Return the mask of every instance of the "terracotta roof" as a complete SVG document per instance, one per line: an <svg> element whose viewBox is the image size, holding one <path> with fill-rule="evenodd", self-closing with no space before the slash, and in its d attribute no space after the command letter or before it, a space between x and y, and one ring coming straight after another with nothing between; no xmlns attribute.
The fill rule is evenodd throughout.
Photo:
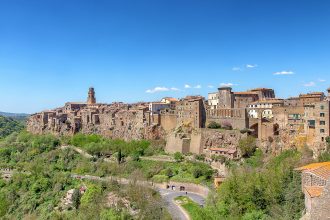
<svg viewBox="0 0 330 220"><path fill-rule="evenodd" d="M296 169L297 170L301 171L305 171L309 172L326 180L330 179L330 162L323 162L321 163L315 163L304 166Z"/></svg>
<svg viewBox="0 0 330 220"><path fill-rule="evenodd" d="M178 100L178 99L171 97L166 97L162 98L173 102L179 101Z"/></svg>
<svg viewBox="0 0 330 220"><path fill-rule="evenodd" d="M318 186L308 186L304 187L306 191L310 196L311 198L318 197L322 194L323 188L324 187Z"/></svg>
<svg viewBox="0 0 330 220"><path fill-rule="evenodd" d="M296 170L302 171L307 170L312 170L325 166L330 165L330 162L321 162L319 163L314 163L303 166L295 169Z"/></svg>

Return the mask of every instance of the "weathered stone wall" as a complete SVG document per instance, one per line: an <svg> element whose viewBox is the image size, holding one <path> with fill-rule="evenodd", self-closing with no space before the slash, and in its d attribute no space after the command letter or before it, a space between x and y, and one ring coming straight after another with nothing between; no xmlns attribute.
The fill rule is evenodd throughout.
<svg viewBox="0 0 330 220"><path fill-rule="evenodd" d="M330 182L328 179L328 184L325 186L321 195L321 196L314 198L312 198L311 211L310 216L310 220L323 220L330 219Z"/></svg>
<svg viewBox="0 0 330 220"><path fill-rule="evenodd" d="M184 153L183 149L183 139L189 139L189 152L197 154L203 153L203 149L214 147L236 148L238 145L240 139L246 135L242 134L237 130L227 130L211 129L204 128L200 129L195 129L190 132L186 132L178 133L175 131L168 135L166 141L166 145L165 150L171 153L176 152L180 152ZM187 142L184 143L187 144Z"/></svg>
<svg viewBox="0 0 330 220"><path fill-rule="evenodd" d="M177 118L175 114L161 114L160 117L160 124L165 131L168 132L169 132L176 128L177 122Z"/></svg>
<svg viewBox="0 0 330 220"><path fill-rule="evenodd" d="M164 138L166 132L156 123L149 124L146 115L146 108L142 106L134 105L131 106L122 104L105 105L101 104L87 105L81 105L79 109L75 103L74 108L68 102L65 107L57 109L53 111L48 111L35 114L30 117L27 123L27 130L33 133L38 134L51 133L57 135L71 135L80 132L87 134L97 134L112 138L118 138L127 140L138 139L157 139ZM151 120L158 121L158 117L156 117Z"/></svg>

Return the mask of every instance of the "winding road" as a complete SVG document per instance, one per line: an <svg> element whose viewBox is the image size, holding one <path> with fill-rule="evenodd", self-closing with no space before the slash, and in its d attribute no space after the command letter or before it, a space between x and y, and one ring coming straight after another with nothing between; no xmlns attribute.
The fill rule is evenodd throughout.
<svg viewBox="0 0 330 220"><path fill-rule="evenodd" d="M151 187L158 191L166 203L169 212L174 220L190 220L189 214L179 205L173 200L179 196L187 196L199 205L204 206L205 204L205 198L201 195L191 192L187 191L178 191L169 189L165 189L151 183L147 181L138 181L135 183L150 187ZM115 180L122 184L129 184L132 180L112 176L106 177L102 177L87 175L82 175L72 174L71 177L78 179L88 179L98 181L111 181ZM87 158L94 157L83 150L76 147L70 146L61 146L61 149L71 148L82 155Z"/></svg>
<svg viewBox="0 0 330 220"><path fill-rule="evenodd" d="M193 200L195 202L204 207L205 203L205 202L204 198L200 195L194 193L188 192L187 193L183 192L170 190L162 189L158 189L159 192L161 196L165 201L167 204L167 208L169 212L174 220L189 220L190 218L187 212L173 200L179 196L186 196Z"/></svg>

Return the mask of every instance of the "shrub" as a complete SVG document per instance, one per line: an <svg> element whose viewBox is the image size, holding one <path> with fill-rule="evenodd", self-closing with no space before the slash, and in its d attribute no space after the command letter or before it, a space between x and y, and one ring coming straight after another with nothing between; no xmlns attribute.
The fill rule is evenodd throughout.
<svg viewBox="0 0 330 220"><path fill-rule="evenodd" d="M194 178L198 178L203 175L203 171L199 168L194 168L193 170L193 174Z"/></svg>
<svg viewBox="0 0 330 220"><path fill-rule="evenodd" d="M195 155L195 159L197 160L204 161L206 156L204 155L206 154L203 154L199 155Z"/></svg>
<svg viewBox="0 0 330 220"><path fill-rule="evenodd" d="M72 204L74 208L78 209L78 208L80 204L80 202L81 194L79 189L75 189L72 195Z"/></svg>
<svg viewBox="0 0 330 220"><path fill-rule="evenodd" d="M181 162L182 161L184 157L183 157L182 153L178 152L177 151L174 155L174 160L177 162Z"/></svg>
<svg viewBox="0 0 330 220"><path fill-rule="evenodd" d="M239 141L239 147L241 151L241 155L244 157L249 157L253 155L257 147L256 146L256 141L254 137L250 136L244 138Z"/></svg>
<svg viewBox="0 0 330 220"><path fill-rule="evenodd" d="M208 125L207 127L211 129L217 129L221 128L221 125L218 123L214 121L211 121Z"/></svg>

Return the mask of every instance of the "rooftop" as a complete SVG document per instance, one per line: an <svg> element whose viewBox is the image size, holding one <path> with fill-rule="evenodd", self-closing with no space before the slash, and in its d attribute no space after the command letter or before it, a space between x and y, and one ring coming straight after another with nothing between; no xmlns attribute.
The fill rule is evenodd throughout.
<svg viewBox="0 0 330 220"><path fill-rule="evenodd" d="M268 90L272 90L274 89L266 88L255 88L248 91L263 91Z"/></svg>
<svg viewBox="0 0 330 220"><path fill-rule="evenodd" d="M256 92L248 91L244 92L234 92L235 95L258 95Z"/></svg>
<svg viewBox="0 0 330 220"><path fill-rule="evenodd" d="M322 162L320 163L314 163L298 168L294 169L296 170L305 172L309 172L326 180L329 180L330 178L330 162Z"/></svg>

